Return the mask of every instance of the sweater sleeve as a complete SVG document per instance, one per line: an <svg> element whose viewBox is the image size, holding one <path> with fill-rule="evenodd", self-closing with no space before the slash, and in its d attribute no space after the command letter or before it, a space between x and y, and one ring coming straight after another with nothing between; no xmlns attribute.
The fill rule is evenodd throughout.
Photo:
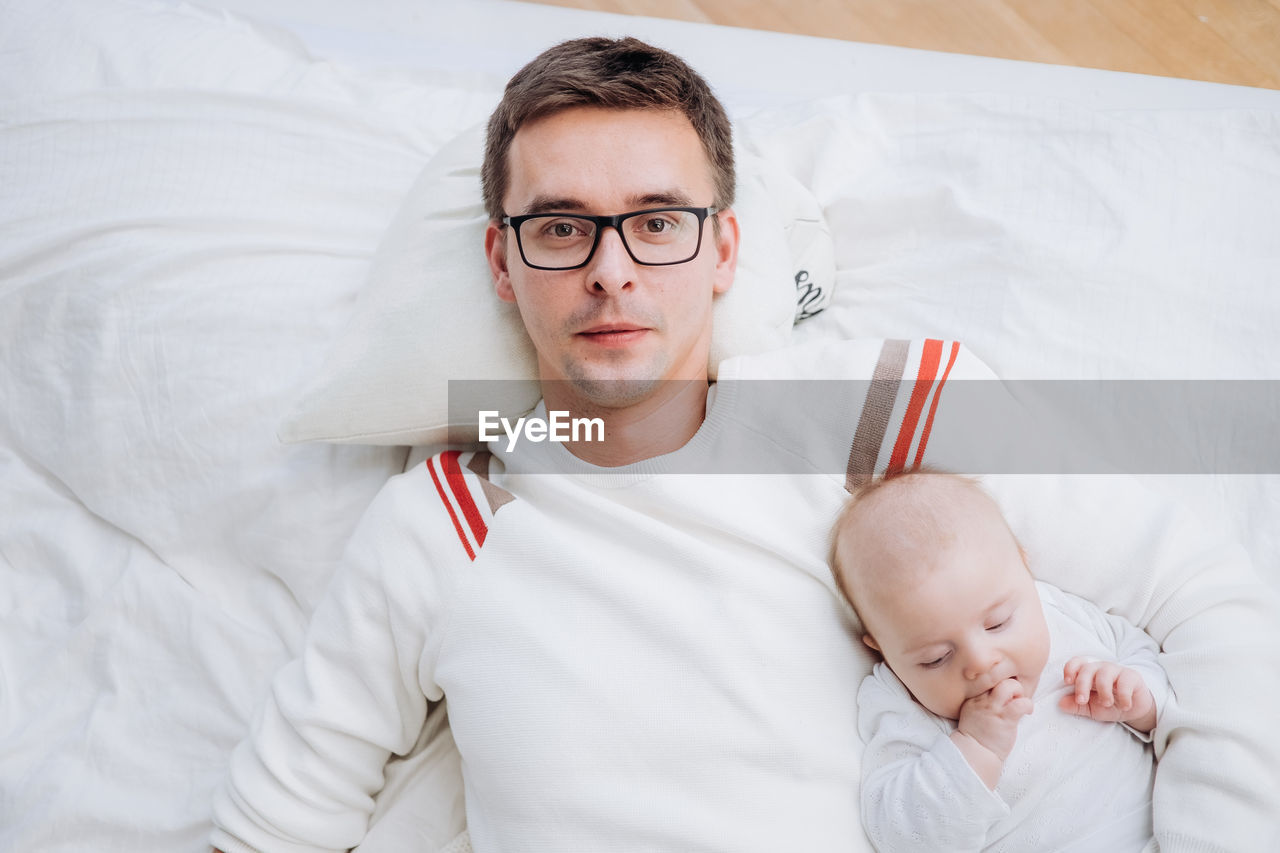
<svg viewBox="0 0 1280 853"><path fill-rule="evenodd" d="M1156 707L1157 719L1166 706L1170 693L1168 679L1159 660L1159 647L1150 636L1119 615L1098 611L1110 631L1117 663L1141 673L1145 684L1152 693Z"/></svg>
<svg viewBox="0 0 1280 853"><path fill-rule="evenodd" d="M1162 853L1280 849L1280 740L1275 737L1275 709L1280 703L1280 605L1275 591L1259 579L1242 547L1219 539L1183 509L1124 476L986 478L1022 542L1037 576L1130 620L1149 634L1160 647L1159 660L1170 688L1152 738L1158 760L1153 795L1154 830Z"/></svg>
<svg viewBox="0 0 1280 853"><path fill-rule="evenodd" d="M881 662L862 683L858 695L858 717L860 733L866 745L862 762L861 812L865 831L879 853L894 851L979 851L984 846L990 827L1011 812L1000 797L985 786L943 729L926 710L916 704L888 668Z"/></svg>
<svg viewBox="0 0 1280 853"><path fill-rule="evenodd" d="M409 752L424 722L428 700L443 696L433 681L434 654L448 590L444 572L431 570L426 545L431 533L421 527L433 510L421 500L425 490L419 471L392 480L378 495L355 531L341 566L312 618L300 656L278 671L245 739L232 753L227 781L215 795L213 845L227 852L296 853L347 850L363 839L389 755Z"/></svg>

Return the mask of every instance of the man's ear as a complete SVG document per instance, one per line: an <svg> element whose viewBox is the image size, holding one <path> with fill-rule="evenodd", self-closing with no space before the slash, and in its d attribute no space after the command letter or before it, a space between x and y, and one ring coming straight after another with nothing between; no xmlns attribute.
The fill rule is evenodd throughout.
<svg viewBox="0 0 1280 853"><path fill-rule="evenodd" d="M870 634L864 634L862 638L863 643L876 652L880 652L882 651L877 642Z"/></svg>
<svg viewBox="0 0 1280 853"><path fill-rule="evenodd" d="M714 238L717 230L712 226L713 237L716 241L717 259L713 289L714 294L721 294L729 290L733 282L735 274L740 240L740 229L736 214L731 207L715 214L720 224L718 231L718 238Z"/></svg>
<svg viewBox="0 0 1280 853"><path fill-rule="evenodd" d="M514 303L516 300L509 273L506 249L506 230L497 222L491 220L486 228L484 248L493 279L496 294L503 301Z"/></svg>

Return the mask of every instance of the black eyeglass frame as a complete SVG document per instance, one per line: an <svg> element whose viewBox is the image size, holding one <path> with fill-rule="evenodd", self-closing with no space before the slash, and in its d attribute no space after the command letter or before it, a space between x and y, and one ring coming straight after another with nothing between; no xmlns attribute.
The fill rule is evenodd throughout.
<svg viewBox="0 0 1280 853"><path fill-rule="evenodd" d="M516 236L518 249L525 265L533 269L548 271L568 271L580 269L588 265L594 256L605 228L612 227L618 233L624 248L635 263L646 266L669 266L687 263L695 259L700 252L705 220L723 210L714 206L703 207L681 206L666 206L639 210L621 214L596 216L583 214L547 212L514 216L503 216L500 221L503 226L511 226ZM640 260L633 252L620 226L625 220L641 215L673 211L694 214L698 221L698 234L692 255L681 260L653 263ZM526 256L520 235L520 226L525 222L537 218L555 218L574 219L593 223L595 227L594 240L584 260L576 265L565 267L536 265L530 262Z"/></svg>

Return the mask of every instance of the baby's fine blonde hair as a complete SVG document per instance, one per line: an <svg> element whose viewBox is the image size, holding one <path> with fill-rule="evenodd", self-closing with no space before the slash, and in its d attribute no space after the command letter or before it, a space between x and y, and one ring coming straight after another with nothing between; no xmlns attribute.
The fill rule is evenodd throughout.
<svg viewBox="0 0 1280 853"><path fill-rule="evenodd" d="M860 560L873 543L881 549L905 555L923 548L934 548L955 538L954 497L967 495L989 506L1004 524L1026 563L1025 552L1005 520L997 504L975 478L926 467L919 467L874 478L854 489L832 526L829 562L837 587L850 607L855 632L861 637L868 633L858 603L855 580L859 574L875 568Z"/></svg>

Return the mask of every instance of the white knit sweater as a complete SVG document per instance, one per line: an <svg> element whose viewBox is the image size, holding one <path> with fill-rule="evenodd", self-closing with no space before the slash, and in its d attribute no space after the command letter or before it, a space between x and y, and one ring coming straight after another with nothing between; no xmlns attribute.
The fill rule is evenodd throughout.
<svg viewBox="0 0 1280 853"><path fill-rule="evenodd" d="M278 674L245 740L232 754L228 782L216 797L214 843L227 852L345 850L363 838L388 757L414 745L429 701L448 696L450 721L462 759L468 825L476 851L726 851L854 851L868 849L857 812L860 753L854 698L871 661L850 634L826 564L829 527L846 491L843 461L870 456L879 471L894 453L947 464L921 452L929 433L947 430L946 406L932 404L942 383L987 374L960 350L932 345L882 346L878 343L819 344L721 366L721 386L697 435L679 452L621 469L592 469L554 444L522 444L511 454L437 456L389 483L365 515L329 593L314 615L304 652ZM1156 832L1167 850L1245 850L1239 839L1258 839L1280 800L1273 721L1238 700L1241 692L1274 691L1278 624L1237 553L1193 537L1165 553L1154 533L1167 511L1125 497L1130 526L1083 575L1045 559L1054 583L1097 600L1118 596L1120 611L1173 647L1174 666L1165 661L1176 695L1157 732ZM886 356L899 377L929 379L931 397L892 400L883 418L866 416L863 387L798 412L769 395L753 402L729 381L736 377L853 376L885 375ZM1003 492L1018 505L1023 543L1067 551L1054 534L1089 525L1107 491L1088 492L1077 514L1058 486L1013 482ZM781 473L743 474L748 459ZM1227 828L1202 819L1205 812L1233 821Z"/></svg>

